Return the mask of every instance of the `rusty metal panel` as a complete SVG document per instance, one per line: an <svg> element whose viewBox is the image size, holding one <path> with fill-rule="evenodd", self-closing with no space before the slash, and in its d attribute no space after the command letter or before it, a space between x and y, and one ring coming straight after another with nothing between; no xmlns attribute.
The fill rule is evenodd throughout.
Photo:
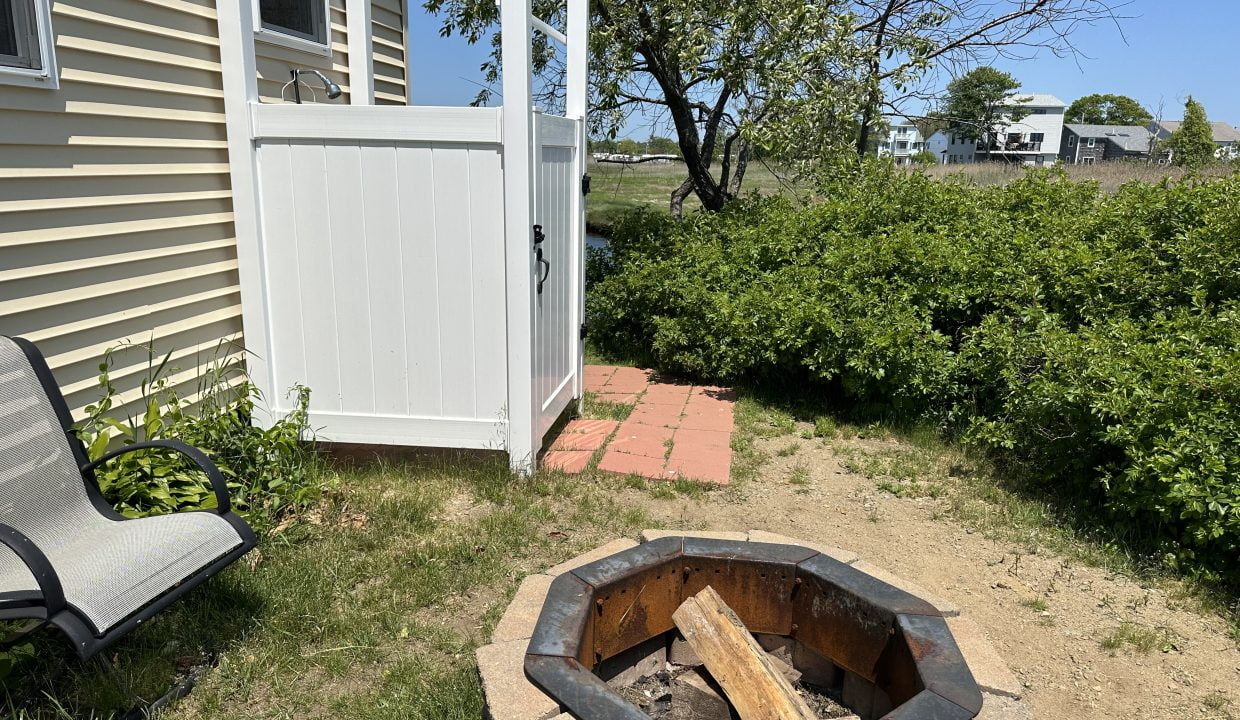
<svg viewBox="0 0 1240 720"><path fill-rule="evenodd" d="M885 605L883 593L873 585L876 581L846 565L826 556L818 555L798 565L797 576L801 581L793 594L793 637L839 665L871 681L876 679L876 666L894 632L895 612Z"/></svg>
<svg viewBox="0 0 1240 720"><path fill-rule="evenodd" d="M672 614L680 604L682 579L681 564L677 558L632 573L596 589L592 613L595 663L604 660L674 628Z"/></svg>
<svg viewBox="0 0 1240 720"><path fill-rule="evenodd" d="M642 573L655 566L682 555L682 537L666 537L639 545L569 571L594 588L600 588L611 583L622 580L632 575Z"/></svg>
<svg viewBox="0 0 1240 720"><path fill-rule="evenodd" d="M527 652L540 655L576 658L589 667L593 667L594 662L591 613L593 589L574 575L566 573L556 578L551 584L533 632Z"/></svg>
<svg viewBox="0 0 1240 720"><path fill-rule="evenodd" d="M882 717L881 720L970 720L976 717L976 713L961 707L928 690L917 695L909 701L901 705Z"/></svg>
<svg viewBox="0 0 1240 720"><path fill-rule="evenodd" d="M790 635L793 619L793 607L790 601L796 582L796 564L818 553L796 546L714 540L686 537L684 541L684 581L681 601L698 593L707 586L713 587L729 607L733 609L750 632Z"/></svg>
<svg viewBox="0 0 1240 720"><path fill-rule="evenodd" d="M680 561L682 537L669 537L649 542L575 569L571 573L594 588L594 598L590 616L592 620L594 656L586 666L593 667L599 662L673 628L672 614L680 603L682 576Z"/></svg>
<svg viewBox="0 0 1240 720"><path fill-rule="evenodd" d="M981 712L983 699L972 674L946 622L937 617L899 615L897 619L897 626L911 657L915 662L921 684L927 689L976 714Z"/></svg>
<svg viewBox="0 0 1240 720"><path fill-rule="evenodd" d="M537 686L568 709L574 717L595 720L649 720L648 716L635 706L625 700L602 681L571 658L527 654L524 661L525 675Z"/></svg>

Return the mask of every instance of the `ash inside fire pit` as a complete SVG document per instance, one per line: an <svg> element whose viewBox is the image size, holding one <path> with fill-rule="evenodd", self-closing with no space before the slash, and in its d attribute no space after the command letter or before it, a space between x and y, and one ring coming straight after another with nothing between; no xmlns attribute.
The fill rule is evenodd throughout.
<svg viewBox="0 0 1240 720"><path fill-rule="evenodd" d="M726 701L724 693L704 669L669 665L669 669L660 671L620 690L621 696L638 707L653 720L739 720L739 717ZM843 703L839 691L820 687L797 680L792 684L821 720L856 717Z"/></svg>

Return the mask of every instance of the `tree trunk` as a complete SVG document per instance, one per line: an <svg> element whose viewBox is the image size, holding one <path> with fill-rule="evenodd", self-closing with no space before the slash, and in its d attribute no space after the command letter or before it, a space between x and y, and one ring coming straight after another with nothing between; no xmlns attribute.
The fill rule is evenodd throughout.
<svg viewBox="0 0 1240 720"><path fill-rule="evenodd" d="M687 178L681 185L672 192L670 199L670 211L674 218L679 221L683 219L683 202L694 189L692 178Z"/></svg>

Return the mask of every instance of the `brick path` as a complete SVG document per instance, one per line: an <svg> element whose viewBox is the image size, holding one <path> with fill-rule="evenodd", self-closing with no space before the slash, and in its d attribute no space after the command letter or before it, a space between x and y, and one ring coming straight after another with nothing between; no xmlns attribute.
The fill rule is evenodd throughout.
<svg viewBox="0 0 1240 720"><path fill-rule="evenodd" d="M585 368L585 387L601 401L633 406L631 413L623 422L608 420L576 420L569 422L543 459L545 466L573 473L581 472L589 466L596 452L606 447L596 467L605 471L666 480L682 478L727 485L730 477L734 395L730 389L711 386L699 386L654 377L652 372L636 368L591 365Z"/></svg>

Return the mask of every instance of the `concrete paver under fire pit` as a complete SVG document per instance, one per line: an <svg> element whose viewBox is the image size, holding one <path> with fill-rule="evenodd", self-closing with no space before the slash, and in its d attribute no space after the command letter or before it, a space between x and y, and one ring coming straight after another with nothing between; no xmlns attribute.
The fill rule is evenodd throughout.
<svg viewBox="0 0 1240 720"><path fill-rule="evenodd" d="M596 451L606 448L598 464L600 470L622 474L633 474L652 479L672 480L681 478L721 484L728 484L731 472L734 393L728 388L695 385L656 377L652 371L635 368L591 365L586 367L585 386L602 402L633 406L629 417L625 421L577 420L568 423L543 459L544 466L573 473L587 469Z"/></svg>

